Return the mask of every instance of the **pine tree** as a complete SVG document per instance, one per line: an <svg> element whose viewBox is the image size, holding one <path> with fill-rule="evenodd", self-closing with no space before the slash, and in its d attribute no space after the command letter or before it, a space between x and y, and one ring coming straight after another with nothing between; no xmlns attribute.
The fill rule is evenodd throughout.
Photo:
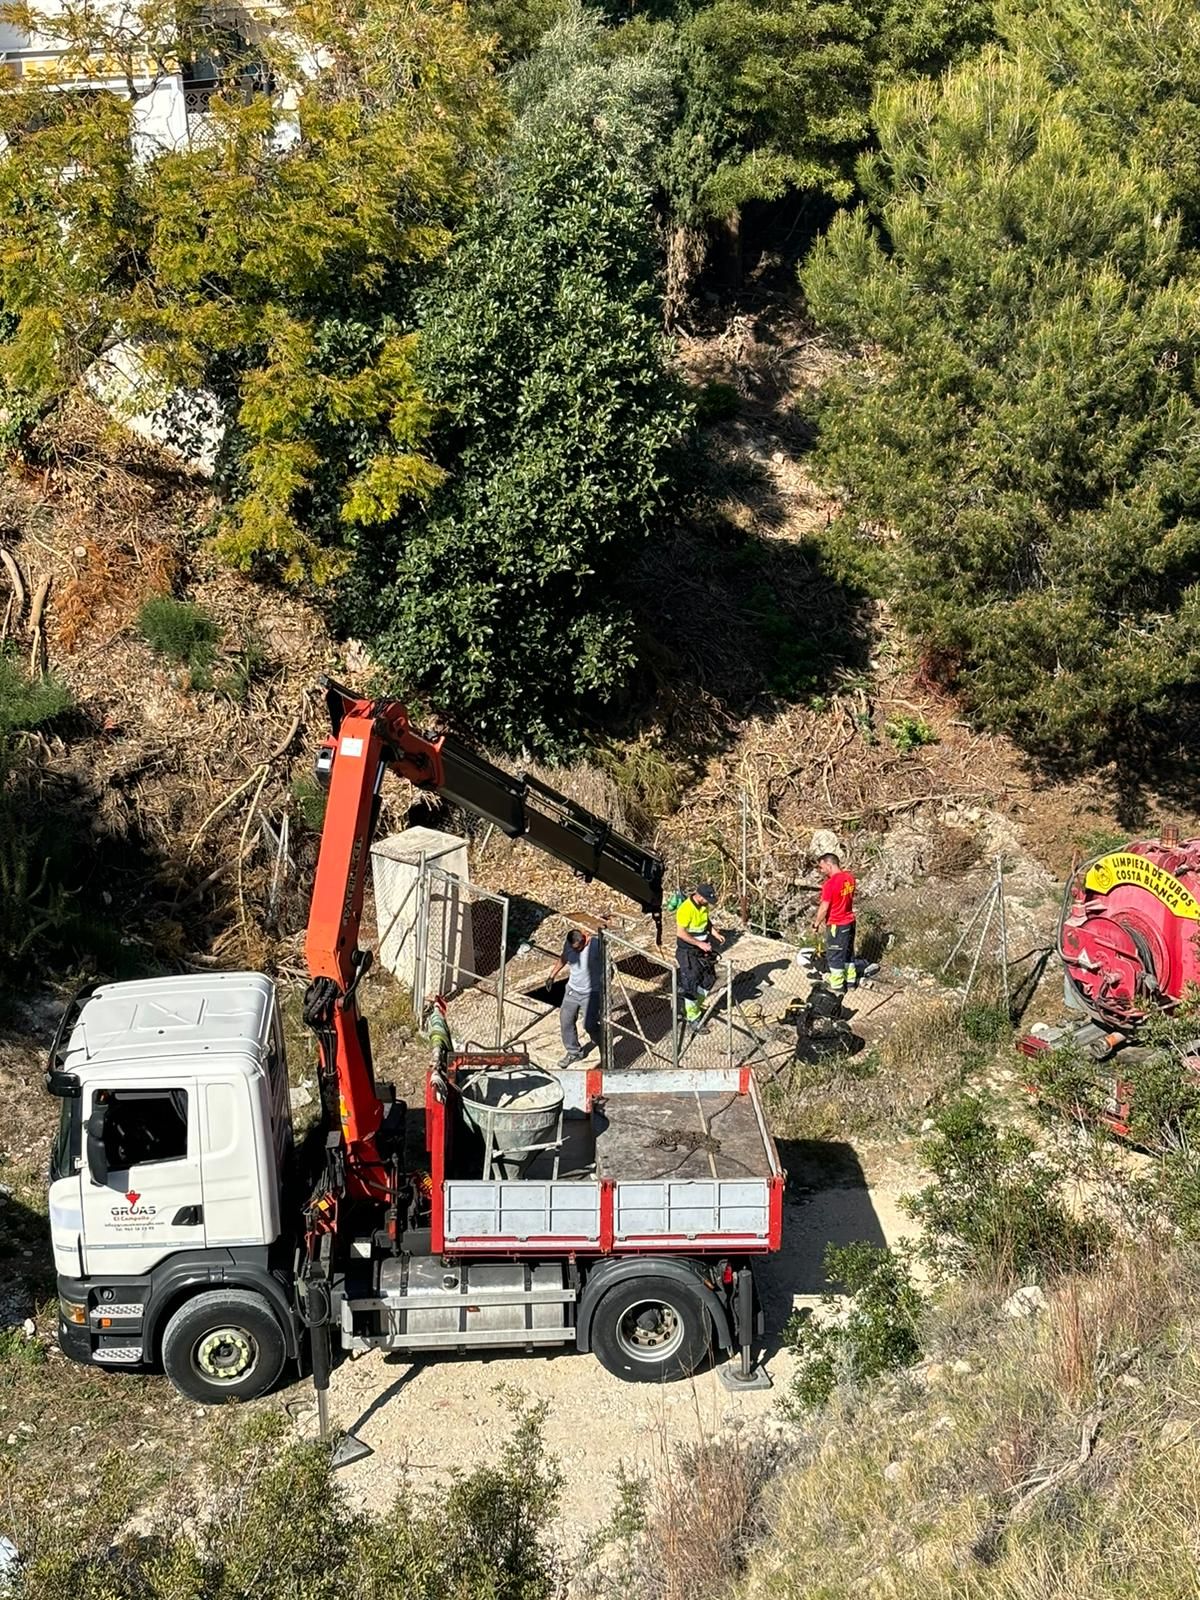
<svg viewBox="0 0 1200 1600"><path fill-rule="evenodd" d="M1081 110L1061 64L1051 81L1044 52L1028 49L1019 17L1010 44L952 72L943 84L898 85L880 94L874 111L880 151L860 172L873 209L839 217L802 276L810 304L823 325L859 358L831 384L822 420L822 468L845 491L848 525L863 548L883 555L900 616L922 644L927 670L958 690L984 724L1013 731L1042 752L1121 753L1200 671L1200 417L1196 402L1200 277L1184 241L1179 178L1159 164L1159 139L1098 137L1092 107ZM1120 34L1078 36L1078 49L1112 57Z"/></svg>

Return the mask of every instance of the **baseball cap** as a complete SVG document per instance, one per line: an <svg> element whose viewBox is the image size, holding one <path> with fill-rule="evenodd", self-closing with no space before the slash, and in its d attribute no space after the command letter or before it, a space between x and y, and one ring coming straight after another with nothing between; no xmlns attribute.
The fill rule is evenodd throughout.
<svg viewBox="0 0 1200 1600"><path fill-rule="evenodd" d="M716 891L712 883L707 882L699 884L694 892L699 894L710 904L715 904L717 900L717 896Z"/></svg>

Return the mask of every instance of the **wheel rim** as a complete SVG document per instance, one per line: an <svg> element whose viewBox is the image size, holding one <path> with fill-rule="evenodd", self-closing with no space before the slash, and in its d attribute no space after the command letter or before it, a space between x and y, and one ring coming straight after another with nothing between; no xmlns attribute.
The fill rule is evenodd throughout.
<svg viewBox="0 0 1200 1600"><path fill-rule="evenodd" d="M625 1355L639 1361L665 1361L678 1352L684 1341L684 1321L676 1308L667 1302L650 1299L634 1303L622 1314L617 1327L617 1342Z"/></svg>
<svg viewBox="0 0 1200 1600"><path fill-rule="evenodd" d="M230 1326L210 1330L199 1339L194 1347L193 1362L196 1369L208 1382L223 1385L242 1379L254 1370L258 1360L258 1344L245 1328Z"/></svg>

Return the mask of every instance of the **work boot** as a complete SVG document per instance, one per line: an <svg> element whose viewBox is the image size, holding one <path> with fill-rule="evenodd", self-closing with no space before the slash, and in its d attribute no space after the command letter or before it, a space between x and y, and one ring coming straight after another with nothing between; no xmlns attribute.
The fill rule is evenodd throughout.
<svg viewBox="0 0 1200 1600"><path fill-rule="evenodd" d="M581 1058L581 1052L567 1052L563 1056L555 1065L554 1070L562 1070L567 1069L577 1064Z"/></svg>

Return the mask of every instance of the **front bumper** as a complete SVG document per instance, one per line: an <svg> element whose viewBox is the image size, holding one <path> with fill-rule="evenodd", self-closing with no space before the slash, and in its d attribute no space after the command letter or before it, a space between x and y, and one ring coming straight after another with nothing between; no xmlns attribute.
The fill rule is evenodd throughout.
<svg viewBox="0 0 1200 1600"><path fill-rule="evenodd" d="M147 1287L144 1280L134 1283L127 1279L118 1286L60 1277L58 1284L60 1303L58 1322L58 1343L63 1354L79 1363L125 1368L144 1366L142 1333ZM63 1302L68 1306L82 1307L85 1319L82 1323L64 1313Z"/></svg>

